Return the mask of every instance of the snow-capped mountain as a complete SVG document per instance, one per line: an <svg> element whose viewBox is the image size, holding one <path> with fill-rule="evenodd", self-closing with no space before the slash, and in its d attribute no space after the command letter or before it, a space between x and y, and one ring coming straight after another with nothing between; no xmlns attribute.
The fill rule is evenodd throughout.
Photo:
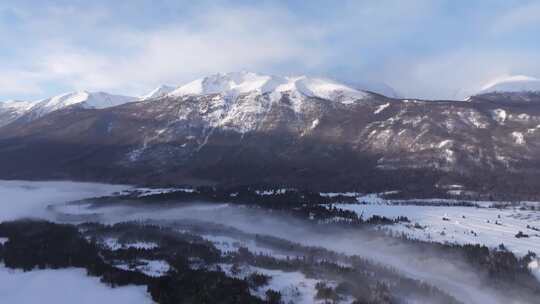
<svg viewBox="0 0 540 304"><path fill-rule="evenodd" d="M181 86L166 96L170 99L177 100L184 105L176 111L179 118L189 117L193 118L192 124L210 131L217 128L232 130L242 133L260 131L266 128L263 123L265 117L275 109L282 109L287 111L287 117L279 118L288 120L286 128L299 124L304 125L307 119L299 121L298 117L305 116L305 112L311 112L321 103L326 106L331 105L351 106L356 103L365 102L373 98L373 94L354 89L348 86L331 80L319 78L312 78L304 76L290 77L263 75L250 72L236 72L238 73L216 74L201 78ZM307 124L309 125L316 124L314 116ZM164 133L171 130L163 130Z"/></svg>
<svg viewBox="0 0 540 304"><path fill-rule="evenodd" d="M540 79L532 77L521 75L514 76L510 76L500 77L491 81L481 88L478 94L482 94L500 92L512 93L521 92L540 92Z"/></svg>
<svg viewBox="0 0 540 304"><path fill-rule="evenodd" d="M237 183L286 183L299 186L365 187L366 191L378 191L380 184L394 189L408 189L404 182L418 185L448 181L480 187L486 184L502 189L514 181L521 181L511 187L523 187L527 191L540 187L540 103L516 103L508 93L490 93L471 96L470 101L437 101L390 98L356 89L330 80L306 77L281 77L242 72L208 76L180 86L165 96L157 90L152 102L130 102L133 98L123 98L117 103L92 93L73 93L43 100L20 119L30 117L25 123L12 123L0 128L0 178L66 178L100 180L107 175L108 181L138 183L149 180L172 184L187 181ZM510 174L520 174L518 179L509 178ZM68 107L71 111L54 111ZM105 108L99 112L88 108Z"/></svg>
<svg viewBox="0 0 540 304"><path fill-rule="evenodd" d="M16 112L22 113L30 108L35 104L32 102L17 100L9 100L4 102L0 102L0 109L10 109Z"/></svg>
<svg viewBox="0 0 540 304"><path fill-rule="evenodd" d="M140 97L139 96L139 100L143 101L158 98L163 97L167 95L176 89L176 87L167 85L161 85L156 88L147 94Z"/></svg>
<svg viewBox="0 0 540 304"><path fill-rule="evenodd" d="M0 102L0 126L2 126L10 123L18 118L28 111L28 110L35 104L31 102L14 100L8 100L10 101Z"/></svg>
<svg viewBox="0 0 540 304"><path fill-rule="evenodd" d="M137 98L128 96L119 95L115 95L103 92L97 92L77 91L63 94L37 101L34 105L25 112L23 117L27 120L34 120L52 112L70 107L78 107L90 109L102 109L123 104L137 100Z"/></svg>
<svg viewBox="0 0 540 304"><path fill-rule="evenodd" d="M470 96L465 99L467 101L471 101L475 102L482 101L489 101L502 104L513 103L536 103L540 102L540 79L528 76L518 75L516 76L509 76L499 77L489 82L480 89L477 93Z"/></svg>
<svg viewBox="0 0 540 304"><path fill-rule="evenodd" d="M219 94L228 98L233 98L241 94L253 93L268 94L277 100L285 93L291 96L302 97L313 97L342 102L340 103L349 104L364 98L369 94L332 80L319 78L313 78L305 76L289 77L262 75L250 72L234 72L236 73L216 74L201 78L179 87L168 95L176 97L182 96L197 95Z"/></svg>

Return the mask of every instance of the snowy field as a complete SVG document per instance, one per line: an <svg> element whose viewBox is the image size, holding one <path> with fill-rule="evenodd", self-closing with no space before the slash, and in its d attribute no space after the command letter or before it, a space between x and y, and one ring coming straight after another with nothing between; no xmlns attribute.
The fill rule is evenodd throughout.
<svg viewBox="0 0 540 304"><path fill-rule="evenodd" d="M145 274L152 277L159 277L164 275L171 269L169 264L165 261L161 260L153 260L142 259L134 261L130 264L124 263L115 264L114 267L128 271L137 271Z"/></svg>
<svg viewBox="0 0 540 304"><path fill-rule="evenodd" d="M241 266L238 273L233 273L231 264L221 264L219 265L228 276L240 278L244 279L251 274L255 273L267 275L271 278L268 284L257 289L253 290L253 294L264 299L266 291L270 289L281 292L283 303L307 304L316 303L324 303L324 300L317 300L316 297L317 291L315 287L319 281L314 279L308 278L303 274L295 271L289 272L278 270L272 270L251 266ZM339 303L350 303L349 299L345 299ZM327 285L332 286L332 282L325 282Z"/></svg>
<svg viewBox="0 0 540 304"><path fill-rule="evenodd" d="M237 252L241 248L247 248L251 253L270 256L277 259L285 259L292 256L279 253L272 249L264 247L258 245L256 241L252 240L244 240L233 238L229 236L215 235L200 235L205 239L209 241L224 254L231 252Z"/></svg>
<svg viewBox="0 0 540 304"><path fill-rule="evenodd" d="M258 234L276 237L309 246L318 246L349 255L358 255L391 267L408 277L433 283L446 292L466 302L475 303L496 303L499 297L505 297L496 290L487 291L475 274L462 265L441 259L435 255L426 260L423 256L418 257L414 247L391 240L371 239L361 231L314 231L307 229L303 222L286 215L255 208L249 208L228 204L204 204L159 206L119 205L92 206L87 204L65 205L65 201L97 196L122 191L115 186L89 184L85 186L75 183L59 183L57 188L43 189L42 183L21 182L21 185L10 185L15 191L11 193L12 198L33 198L37 200L15 206L2 205L2 218L16 218L20 215L25 216L41 214L46 218L54 220L59 216L71 215L75 220L77 215L96 214L100 222L112 224L127 221L152 221L156 223L166 223L185 220L196 220L225 225L250 234ZM497 247L501 238L512 239L517 244L505 243L510 249L525 251L528 247L538 249L538 243L530 243L534 237L515 239L514 234L528 223L538 222L534 212L509 209L498 210L494 209L465 207L406 206L390 205L383 199L374 195L370 195L376 202L366 205L358 204L338 205L343 208L365 208L354 210L360 213L364 212L364 217L376 214L391 216L403 215L409 217L413 226L416 222L424 226L432 225L433 235L439 229L448 230L468 224L462 231L468 231L472 227L476 227L475 233L484 241L491 240ZM267 249L250 242L232 237L205 234L206 238L224 249L236 250L241 246L264 253ZM154 273L158 277L168 266L158 261L139 261L144 263L124 266ZM498 221L507 226L508 232L501 237L501 232L491 232L491 225L499 227L497 223L482 222L486 219ZM390 229L414 230L401 223ZM154 246L155 244L134 244L121 244L121 246ZM118 246L116 240L111 240L104 245ZM43 210L48 204L55 204L55 208ZM286 278L282 280L276 278L273 283L286 282ZM134 301L124 302L120 300L116 303L138 303ZM75 192L76 187L80 187L84 191ZM458 239L458 233L454 231L454 239ZM0 303L5 302L1 292ZM27 192L39 191L30 196ZM10 303L25 303L23 300ZM530 267L538 269L538 264ZM305 294L310 294L309 287ZM423 237L420 233L417 238ZM476 226L487 228L480 229Z"/></svg>
<svg viewBox="0 0 540 304"><path fill-rule="evenodd" d="M437 206L400 205L380 203L373 204L335 204L337 208L353 211L367 219L375 215L383 216L394 219L402 215L409 219L410 223L403 222L393 225L385 225L384 228L397 233L404 233L413 238L429 241L463 244L482 244L493 248L502 244L521 257L531 251L540 254L540 230L534 230L540 228L540 212L513 208L500 209L483 207ZM515 237L520 231L529 237Z"/></svg>
<svg viewBox="0 0 540 304"><path fill-rule="evenodd" d="M104 304L112 303L135 304L149 304L153 302L147 293L145 287L128 286L126 287L110 288L99 282L99 278L91 277L87 276L85 269L38 270L27 272L9 269L0 264L0 303L27 304L45 303L66 304L93 304L97 303Z"/></svg>
<svg viewBox="0 0 540 304"><path fill-rule="evenodd" d="M176 192L182 192L191 193L195 191L194 189L190 188L134 188L129 190L121 192L120 194L130 194L130 195L134 194L138 196L139 197L143 197L160 194L164 194Z"/></svg>
<svg viewBox="0 0 540 304"><path fill-rule="evenodd" d="M158 244L157 244L153 242L144 242L122 243L117 240L119 239L112 238L107 238L101 241L102 245L113 251L124 249L134 248L137 249L147 249L145 250L153 249L158 247Z"/></svg>

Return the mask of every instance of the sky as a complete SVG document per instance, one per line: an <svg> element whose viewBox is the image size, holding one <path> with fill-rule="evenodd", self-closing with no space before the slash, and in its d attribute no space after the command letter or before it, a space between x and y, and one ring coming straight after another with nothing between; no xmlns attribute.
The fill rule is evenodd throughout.
<svg viewBox="0 0 540 304"><path fill-rule="evenodd" d="M265 74L285 75L305 75L330 78L347 83L386 83L404 97L439 99L462 98L474 92L493 79L509 75L526 75L540 78L540 1L496 0L457 1L449 0L378 0L336 1L326 0L251 1L115 0L80 1L76 0L1 0L0 8L0 101L12 99L35 100L74 90L104 91L134 96L143 95L160 84L179 85L200 77L219 72L252 71Z"/></svg>

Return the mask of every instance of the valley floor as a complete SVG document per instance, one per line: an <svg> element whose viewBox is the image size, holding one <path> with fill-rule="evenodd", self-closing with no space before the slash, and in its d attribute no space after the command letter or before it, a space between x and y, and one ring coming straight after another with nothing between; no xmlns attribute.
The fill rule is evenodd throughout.
<svg viewBox="0 0 540 304"><path fill-rule="evenodd" d="M366 218L378 215L392 219L402 216L407 217L411 222L399 222L393 225L386 225L382 228L397 234L403 233L410 237L421 240L444 243L471 244L478 244L487 246L491 248L495 248L502 244L517 255L524 256L530 251L540 254L540 211L528 210L520 206L510 206L502 208L497 208L489 206L480 206L468 207L457 205L435 205L436 200L419 206L415 201L402 201L398 204L383 200L377 203L341 204L332 205L340 209L353 211ZM523 236L517 237L521 232Z"/></svg>
<svg viewBox="0 0 540 304"><path fill-rule="evenodd" d="M414 300L419 303L505 303L515 297L522 303L534 303L528 295L540 293L539 259L528 257L528 252L540 253L539 211L534 210L535 204L495 206L495 202L463 202L443 200L390 200L379 194L337 193L315 195L314 200L329 198L331 202L311 205L308 213L304 218L300 207L284 207L277 202L290 202L290 197L305 197L291 189L257 190L249 193L235 192L218 194L190 188L153 189L93 184L61 183L0 182L0 190L12 201L21 201L18 205L3 203L0 207L0 223L19 218L34 217L58 223L76 225L86 240L99 246L100 254L116 271L143 274L150 287L179 269L170 254L179 250L177 246L196 246L185 252L201 251L205 260L216 250L219 254L208 262L194 256L186 256L193 271L222 271L226 276L249 282L255 273L269 277L262 287L250 287L249 292L262 300L268 299L270 291L277 291L284 302L312 303L333 297L337 303L351 303L358 297L376 297L381 293L404 300ZM518 271L521 282L491 280L483 268L459 257L478 249L459 247L468 244L484 245L494 251L484 258L497 259L501 244L516 256L515 269L506 271ZM41 270L24 273L1 267L0 280L10 277L20 285L23 277L38 284L43 277L50 281L80 274L79 269ZM128 286L116 289L110 297L117 303L148 303L152 300L143 287ZM72 280L73 288L110 289L93 278L86 278ZM350 292L347 281L365 280L369 290ZM11 293L8 299L19 304L29 300L28 295ZM377 283L395 281L395 291L386 290ZM170 235L178 239L173 247L162 239ZM522 258L527 260L529 270L518 270ZM8 237L0 235L0 249L10 242ZM449 248L432 246L432 242L458 245ZM237 201L246 196L255 204L251 206ZM160 227L162 236L156 236L152 227ZM31 283L27 288L36 288L31 293L43 293ZM331 214L319 219L325 208ZM98 222L105 226L92 226L87 222ZM378 215L381 223L369 221ZM508 292L500 293L500 286L505 286ZM400 284L408 287L409 292L402 291ZM359 215L360 220L351 218L351 214Z"/></svg>

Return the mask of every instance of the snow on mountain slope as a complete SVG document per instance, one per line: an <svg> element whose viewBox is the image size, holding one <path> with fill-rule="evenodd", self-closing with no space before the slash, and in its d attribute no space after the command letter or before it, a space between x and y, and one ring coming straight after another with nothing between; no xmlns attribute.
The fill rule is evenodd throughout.
<svg viewBox="0 0 540 304"><path fill-rule="evenodd" d="M350 104L373 97L370 93L357 90L331 80L303 76L295 77L287 77L264 75L248 72L238 72L225 74L216 74L201 78L179 87L168 95L170 99L182 104L177 113L178 121L190 121L191 127L196 125L206 131L204 137L210 136L215 128L233 130L243 134L251 131L279 128L309 131L317 126L320 112L320 104L335 105ZM171 127L162 132L167 135Z"/></svg>
<svg viewBox="0 0 540 304"><path fill-rule="evenodd" d="M38 118L57 110L76 105L86 108L93 109L101 109L119 105L137 100L137 98L133 97L118 95L114 95L103 92L96 92L79 91L75 92L71 92L38 101L28 112L32 117L32 119Z"/></svg>
<svg viewBox="0 0 540 304"><path fill-rule="evenodd" d="M139 100L143 101L146 100L157 98L165 96L175 90L176 88L172 86L164 85L160 85L160 86L156 88L149 93L145 95L140 97Z"/></svg>
<svg viewBox="0 0 540 304"><path fill-rule="evenodd" d="M0 126L2 126L10 123L26 113L26 112L35 104L31 102L12 100L4 102L0 102Z"/></svg>
<svg viewBox="0 0 540 304"><path fill-rule="evenodd" d="M480 92L478 94L492 93L497 92L540 92L540 79L532 77L520 75L510 76L500 77L491 81L481 88Z"/></svg>
<svg viewBox="0 0 540 304"><path fill-rule="evenodd" d="M190 95L198 95L221 94L229 98L234 98L240 94L253 92L257 92L262 94L269 93L277 97L286 92L306 96L338 101L347 104L366 97L367 93L355 89L328 79L316 78L312 78L304 76L294 77L282 77L278 76L262 75L250 72L236 72L238 73L216 74L201 78L179 87L169 94L175 97Z"/></svg>
<svg viewBox="0 0 540 304"><path fill-rule="evenodd" d="M18 113L23 113L32 107L34 104L33 102L14 100L8 100L10 101L0 102L0 111L8 110L11 111Z"/></svg>

